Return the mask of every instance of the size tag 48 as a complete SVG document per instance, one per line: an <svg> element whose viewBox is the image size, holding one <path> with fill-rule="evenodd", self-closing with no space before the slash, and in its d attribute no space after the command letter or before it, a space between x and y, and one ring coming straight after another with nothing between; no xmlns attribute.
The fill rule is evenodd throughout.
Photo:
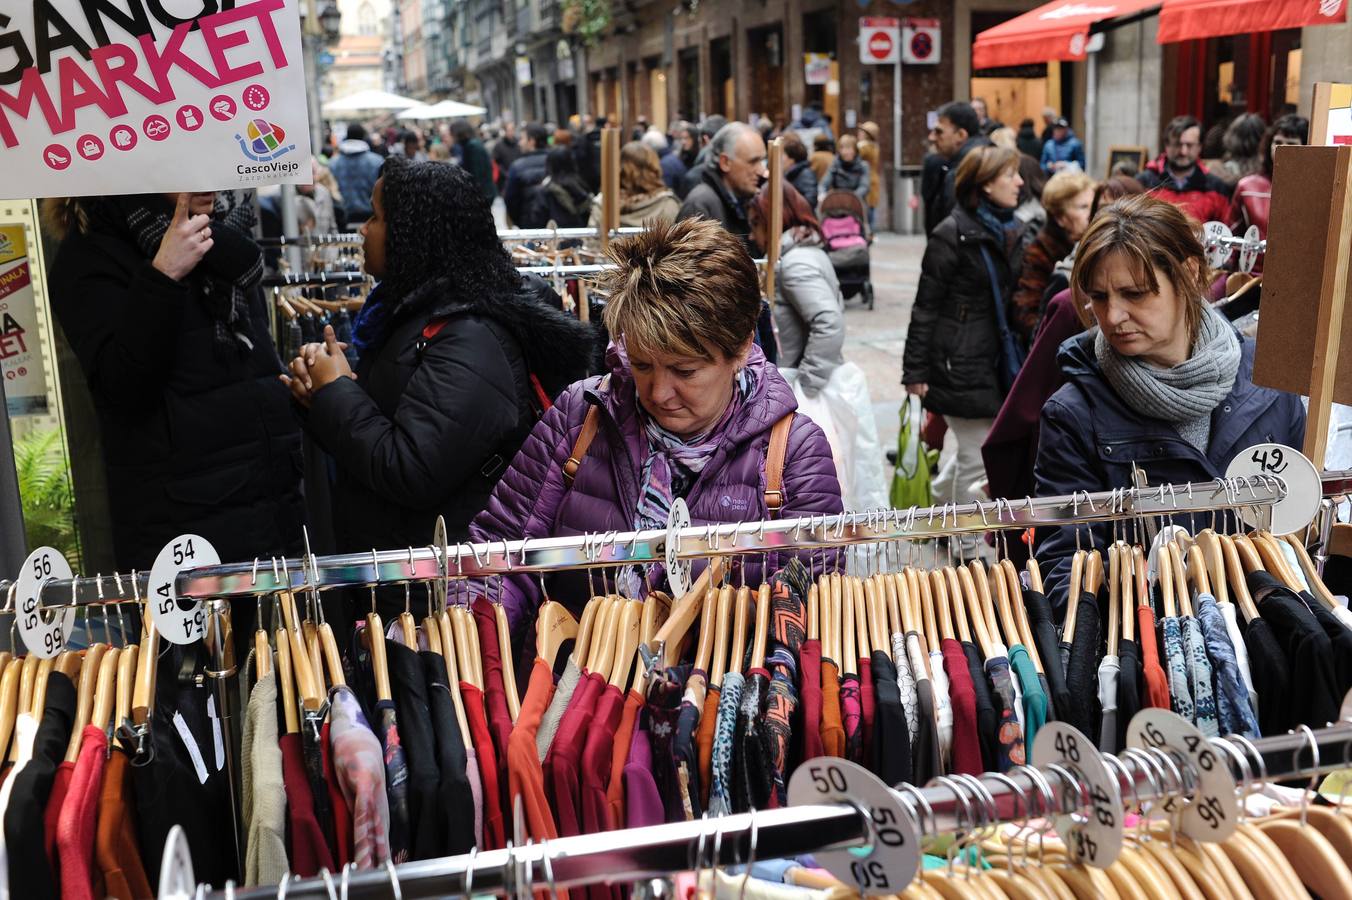
<svg viewBox="0 0 1352 900"><path fill-rule="evenodd" d="M206 615L205 604L201 599L179 601L175 585L178 574L184 570L220 564L219 555L207 540L197 535L185 534L173 540L160 551L151 569L147 602L154 622L161 635L170 642L183 645L190 644L202 639L205 633Z"/></svg>
<svg viewBox="0 0 1352 900"><path fill-rule="evenodd" d="M1082 816L1056 816L1056 829L1065 838L1069 852L1077 862L1105 869L1117 859L1121 851L1123 831L1123 806L1119 781L1110 770L1092 741L1076 729L1062 722L1049 722L1038 731L1032 751L1033 765L1040 767L1057 764L1067 769L1085 784L1091 808Z"/></svg>

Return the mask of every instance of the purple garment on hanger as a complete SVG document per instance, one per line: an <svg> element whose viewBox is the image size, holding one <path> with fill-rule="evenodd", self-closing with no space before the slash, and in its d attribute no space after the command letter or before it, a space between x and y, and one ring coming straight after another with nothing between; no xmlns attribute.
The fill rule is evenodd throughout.
<svg viewBox="0 0 1352 900"><path fill-rule="evenodd" d="M648 725L648 716L645 710L640 712L639 722L633 733L628 760L623 770L626 810L626 826L631 828L665 823L665 811L663 801L653 774L653 762Z"/></svg>

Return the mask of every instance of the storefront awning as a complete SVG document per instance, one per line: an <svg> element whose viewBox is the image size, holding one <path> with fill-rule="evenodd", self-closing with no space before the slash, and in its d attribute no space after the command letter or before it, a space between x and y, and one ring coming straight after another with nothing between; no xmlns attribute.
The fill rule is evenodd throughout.
<svg viewBox="0 0 1352 900"><path fill-rule="evenodd" d="M1345 22L1350 0L1056 0L978 34L973 45L973 70L1053 61L1080 61L1086 58L1090 29L1098 23L1125 16L1159 10L1160 18L1158 41L1162 43Z"/></svg>
<svg viewBox="0 0 1352 900"><path fill-rule="evenodd" d="M981 69L1046 62L1051 60L1078 61L1085 59L1090 27L1101 21L1159 8L1162 0L1056 0L980 33L973 44L973 69Z"/></svg>
<svg viewBox="0 0 1352 900"><path fill-rule="evenodd" d="M1269 31L1323 24L1343 23L1346 19L1348 0L1166 0L1161 10L1158 37L1160 43Z"/></svg>

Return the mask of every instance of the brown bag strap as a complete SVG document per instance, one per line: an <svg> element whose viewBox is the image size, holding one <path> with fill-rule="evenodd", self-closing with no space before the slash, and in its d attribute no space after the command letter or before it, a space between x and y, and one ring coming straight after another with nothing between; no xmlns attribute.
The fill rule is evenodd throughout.
<svg viewBox="0 0 1352 900"><path fill-rule="evenodd" d="M563 477L566 490L570 489L573 483L582 461L585 457L597 433L599 418L599 408L593 404L586 414L580 431L570 454L563 466Z"/></svg>
<svg viewBox="0 0 1352 900"><path fill-rule="evenodd" d="M783 474L789 440L789 436L795 413L791 412L775 423L771 431L765 466L766 487L765 494L765 502L769 518L777 518L784 504Z"/></svg>

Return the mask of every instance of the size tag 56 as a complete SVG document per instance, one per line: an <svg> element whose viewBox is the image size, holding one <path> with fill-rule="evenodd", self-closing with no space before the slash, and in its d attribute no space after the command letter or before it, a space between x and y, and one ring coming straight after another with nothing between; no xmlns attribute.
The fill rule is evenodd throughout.
<svg viewBox="0 0 1352 900"><path fill-rule="evenodd" d="M909 885L918 870L920 858L919 845L911 816L897 794L875 775L862 767L842 759L822 757L803 763L794 773L787 788L790 805L824 804L850 802L867 811L871 822L868 846L814 854L817 862L846 884L853 884L864 895L898 894Z"/></svg>
<svg viewBox="0 0 1352 900"><path fill-rule="evenodd" d="M205 604L200 600L180 601L176 593L176 578L182 570L220 564L220 557L208 540L196 535L184 534L167 544L158 555L151 570L147 602L154 622L161 635L172 643L187 645L199 640L204 636L206 619Z"/></svg>
<svg viewBox="0 0 1352 900"><path fill-rule="evenodd" d="M63 649L75 621L76 610L73 606L48 617L43 615L39 598L43 586L52 579L67 580L73 577L72 569L62 554L51 547L39 547L30 554L24 563L17 580L15 599L18 631L25 645L34 656L45 659L57 656Z"/></svg>

